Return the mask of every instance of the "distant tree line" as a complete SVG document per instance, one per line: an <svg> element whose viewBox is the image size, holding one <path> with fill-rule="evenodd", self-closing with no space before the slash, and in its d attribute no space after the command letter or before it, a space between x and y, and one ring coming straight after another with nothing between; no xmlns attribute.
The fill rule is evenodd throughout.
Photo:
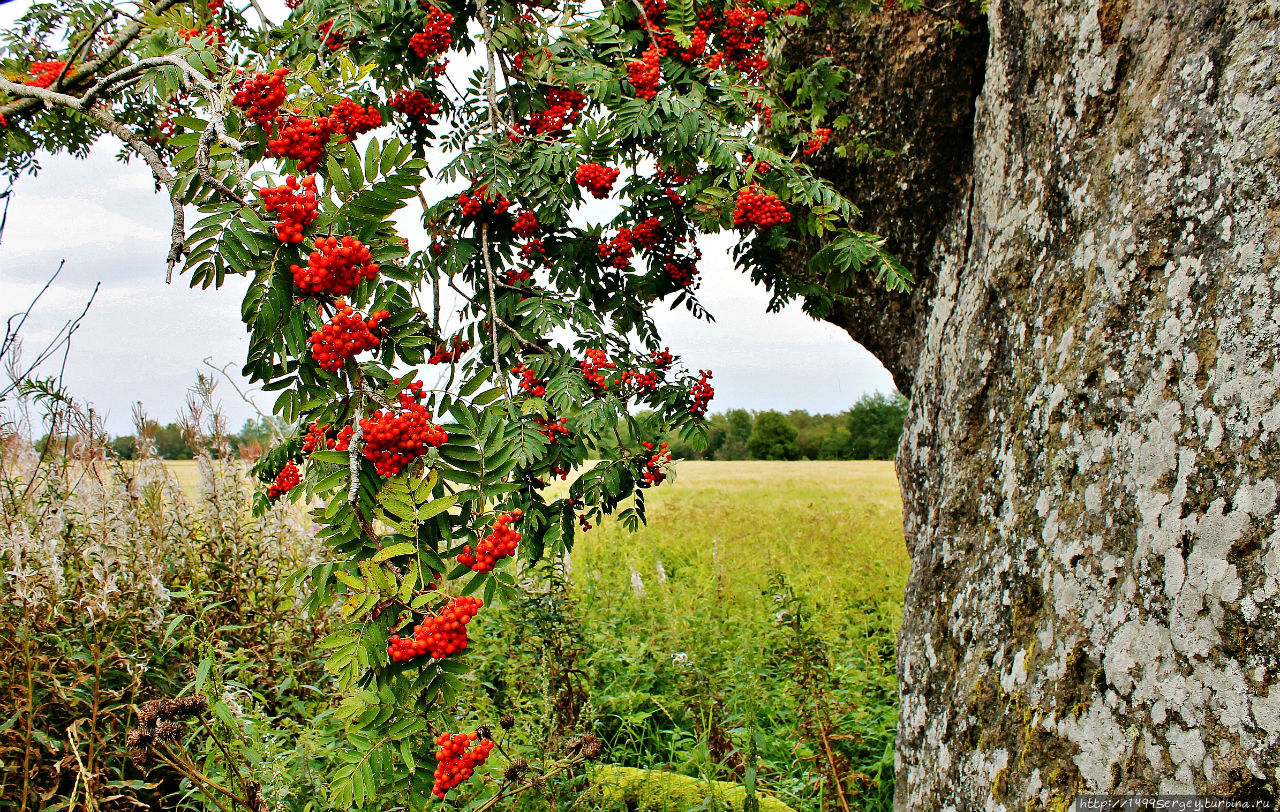
<svg viewBox="0 0 1280 812"><path fill-rule="evenodd" d="M676 437L666 438L673 458L716 460L839 460L892 459L895 454L907 407L907 399L899 393L888 394L877 393L864 396L844 413L811 415L805 410L751 412L739 408L708 417L708 441L705 449ZM194 452L180 423L173 422L163 426L152 420L147 427L158 456L164 459L192 459ZM227 436L231 451L253 457L270 446L272 439L271 428L264 419L248 419L238 432ZM125 459L132 459L137 453L135 435L115 437L112 444L116 454ZM284 435L291 433L289 427L279 426Z"/></svg>
<svg viewBox="0 0 1280 812"><path fill-rule="evenodd" d="M151 436L156 455L163 459L180 460L193 458L194 450L189 443L186 432L181 424L174 421L164 426L155 421L148 421L145 432ZM270 427L265 419L247 419L239 431L227 436L228 445L233 453L245 452L252 458L271 445L273 435ZM117 436L112 442L113 451L122 459L133 459L137 454L137 436L132 434ZM279 430L286 435L290 432L287 426L281 425Z"/></svg>
<svg viewBox="0 0 1280 812"><path fill-rule="evenodd" d="M863 396L848 411L833 415L822 414L812 415L802 409L783 413L776 411L751 412L741 409L711 415L708 419L708 443L704 449L678 438L667 438L673 458L720 460L811 460L890 459L894 457L902 430L908 401L901 393L877 393Z"/></svg>

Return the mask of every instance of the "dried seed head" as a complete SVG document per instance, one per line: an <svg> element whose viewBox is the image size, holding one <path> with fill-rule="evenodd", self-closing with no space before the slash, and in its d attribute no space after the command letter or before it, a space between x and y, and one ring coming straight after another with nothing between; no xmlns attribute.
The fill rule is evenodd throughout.
<svg viewBox="0 0 1280 812"><path fill-rule="evenodd" d="M181 736L182 732L182 726L174 721L166 719L161 721L156 724L155 733L155 737L158 741L170 743L177 742Z"/></svg>
<svg viewBox="0 0 1280 812"><path fill-rule="evenodd" d="M588 760L594 761L599 759L604 753L604 743L592 734L586 734L582 737L581 746L581 754Z"/></svg>
<svg viewBox="0 0 1280 812"><path fill-rule="evenodd" d="M181 718L202 716L208 709L208 700L204 695L195 694L171 700L169 706L171 710L170 715L174 718Z"/></svg>
<svg viewBox="0 0 1280 812"><path fill-rule="evenodd" d="M492 739L492 727L489 725L481 725L477 727L476 733L479 739Z"/></svg>
<svg viewBox="0 0 1280 812"><path fill-rule="evenodd" d="M130 730L126 739L126 744L129 749L145 749L150 745L153 731L147 728L137 727Z"/></svg>
<svg viewBox="0 0 1280 812"><path fill-rule="evenodd" d="M130 747L127 751L129 759L139 766L146 766L150 760L150 750L144 747Z"/></svg>
<svg viewBox="0 0 1280 812"><path fill-rule="evenodd" d="M139 709L138 714L139 727L146 728L151 728L160 717L163 703L161 701L153 700L143 704Z"/></svg>
<svg viewBox="0 0 1280 812"><path fill-rule="evenodd" d="M521 775L528 771L529 767L527 760L522 758L518 758L511 762L504 772L503 776L506 781L513 782L518 780Z"/></svg>
<svg viewBox="0 0 1280 812"><path fill-rule="evenodd" d="M504 730L511 730L515 725L515 719L513 715L509 713L505 713L499 720L499 726Z"/></svg>

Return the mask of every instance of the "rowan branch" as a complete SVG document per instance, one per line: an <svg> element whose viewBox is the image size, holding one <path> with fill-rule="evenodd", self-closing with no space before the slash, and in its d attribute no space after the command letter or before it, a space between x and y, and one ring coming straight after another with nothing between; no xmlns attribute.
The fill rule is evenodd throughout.
<svg viewBox="0 0 1280 812"><path fill-rule="evenodd" d="M74 89L85 85L99 69L109 64L139 37L145 26L145 21L134 18L134 21L117 32L112 42L103 52L101 56L82 65L75 74L66 79L66 88ZM26 94L15 94L23 97L15 101L0 106L0 115L10 118L38 109L42 102L47 103L47 99L38 95ZM158 15L186 0L159 0L148 14ZM59 89L63 86L61 81L56 81L50 87ZM116 13L132 16L117 8Z"/></svg>

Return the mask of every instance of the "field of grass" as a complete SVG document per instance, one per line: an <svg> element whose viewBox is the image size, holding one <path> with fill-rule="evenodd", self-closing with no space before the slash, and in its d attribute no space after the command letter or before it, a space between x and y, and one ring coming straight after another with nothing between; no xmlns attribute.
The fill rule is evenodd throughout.
<svg viewBox="0 0 1280 812"><path fill-rule="evenodd" d="M504 608L483 633L505 639L478 643L475 650L505 653L484 665L481 676L495 713L511 709L520 715L560 713L569 721L591 719L608 746L607 762L738 782L744 778L744 747L752 729L762 763L759 786L797 810L839 810L841 792L851 809L889 809L892 796L892 743L896 717L894 644L909 561L902 542L900 497L891 462L682 462L675 480L651 491L648 526L633 534L611 522L578 536L567 578L568 609L552 609L546 601ZM546 663L563 660L567 650L576 666L565 673L550 673Z"/></svg>
<svg viewBox="0 0 1280 812"><path fill-rule="evenodd" d="M892 803L892 745L896 719L895 642L909 562L902 540L900 495L891 462L680 462L671 480L648 492L648 525L631 534L611 520L579 536L566 570L550 578L555 588L515 605L497 607L476 624L469 655L476 677L458 704L473 724L489 723L508 712L520 721L513 734L534 750L555 738L592 730L605 741L605 763L665 771L700 779L744 781L752 743L760 757L759 787L799 812L889 810ZM198 492L198 474L193 462L175 461L169 465L188 494Z"/></svg>

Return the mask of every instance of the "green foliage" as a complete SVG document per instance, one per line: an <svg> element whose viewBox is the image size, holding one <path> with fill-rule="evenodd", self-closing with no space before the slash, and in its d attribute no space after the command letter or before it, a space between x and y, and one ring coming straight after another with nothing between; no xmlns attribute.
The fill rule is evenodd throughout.
<svg viewBox="0 0 1280 812"><path fill-rule="evenodd" d="M841 457L855 459L892 459L896 453L899 438L902 432L908 405L907 399L900 393L889 394L875 393L862 397L848 413L847 424L850 440L847 453Z"/></svg>
<svg viewBox="0 0 1280 812"><path fill-rule="evenodd" d="M796 460L801 458L803 452L796 440L798 432L785 416L775 411L765 411L756 416L751 434L746 445L747 451L751 458L766 460Z"/></svg>
<svg viewBox="0 0 1280 812"><path fill-rule="evenodd" d="M636 810L640 812L677 812L700 807L723 810L723 812L742 812L746 791L741 785L720 781L706 781L665 772L613 766L603 766L591 772L591 781L602 802L615 807ZM759 798L757 809L761 812L794 812L790 807L771 797Z"/></svg>

